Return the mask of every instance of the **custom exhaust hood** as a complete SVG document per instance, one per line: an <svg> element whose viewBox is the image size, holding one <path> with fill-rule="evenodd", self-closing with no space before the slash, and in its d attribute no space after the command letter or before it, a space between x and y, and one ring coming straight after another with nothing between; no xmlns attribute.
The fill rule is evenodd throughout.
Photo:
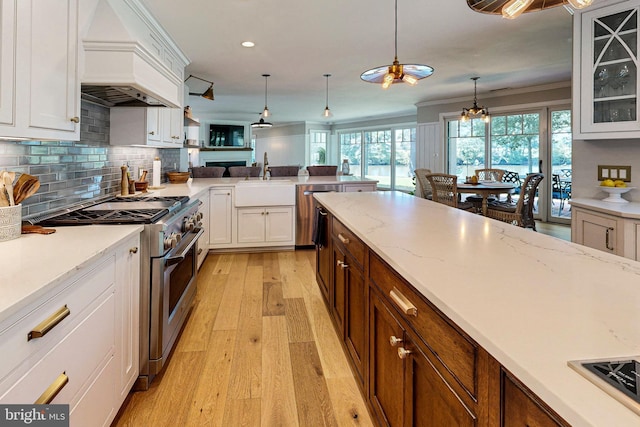
<svg viewBox="0 0 640 427"><path fill-rule="evenodd" d="M161 27L138 0L100 0L96 8L94 17L82 42L83 47L84 67L81 79L81 93L83 99L111 107L121 106L162 107L182 108L183 74L184 67L189 61ZM179 63L183 63L182 70L177 71Z"/></svg>

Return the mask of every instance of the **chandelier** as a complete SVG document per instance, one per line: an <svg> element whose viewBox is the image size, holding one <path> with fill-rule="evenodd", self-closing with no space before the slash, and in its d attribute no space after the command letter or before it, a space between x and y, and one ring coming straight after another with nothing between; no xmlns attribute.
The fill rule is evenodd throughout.
<svg viewBox="0 0 640 427"><path fill-rule="evenodd" d="M490 116L487 106L478 107L477 102L477 81L480 77L473 77L471 78L474 82L474 97L473 106L470 108L463 108L461 115L460 120L464 122L469 120L470 116L474 116L481 115L481 119L485 122L489 122Z"/></svg>
<svg viewBox="0 0 640 427"><path fill-rule="evenodd" d="M390 85L403 82L413 86L417 84L418 80L425 78L433 74L434 69L428 65L412 64L400 64L397 57L397 0L395 0L395 58L392 64L375 68L368 70L361 74L361 79L366 82L382 84L382 89L387 89Z"/></svg>
<svg viewBox="0 0 640 427"><path fill-rule="evenodd" d="M587 7L593 3L593 0L467 0L468 6L475 11L490 14L501 14L504 18L511 19L515 19L523 13L539 11L562 5L569 6L575 9L581 9Z"/></svg>
<svg viewBox="0 0 640 427"><path fill-rule="evenodd" d="M251 123L251 128L268 128L272 127L272 123L266 121L263 119L271 115L267 105L267 91L268 87L267 84L267 80L270 74L264 74L261 76L265 77L265 104L264 109L260 116L262 116L258 122Z"/></svg>

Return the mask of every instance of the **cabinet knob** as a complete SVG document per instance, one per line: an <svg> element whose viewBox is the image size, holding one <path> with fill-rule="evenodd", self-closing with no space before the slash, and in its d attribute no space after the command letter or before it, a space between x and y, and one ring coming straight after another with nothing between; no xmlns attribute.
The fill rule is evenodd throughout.
<svg viewBox="0 0 640 427"><path fill-rule="evenodd" d="M132 254L136 254L138 251L138 247L133 247L129 249L129 252Z"/></svg>
<svg viewBox="0 0 640 427"><path fill-rule="evenodd" d="M396 347L398 344L403 342L403 339L399 338L395 336L391 336L389 340L390 344L392 347Z"/></svg>
<svg viewBox="0 0 640 427"><path fill-rule="evenodd" d="M149 134L150 135L155 135L155 132L154 131L150 131Z"/></svg>
<svg viewBox="0 0 640 427"><path fill-rule="evenodd" d="M413 352L410 352L412 351L406 349L403 347L399 347L397 351L398 355L398 356L400 359L404 359Z"/></svg>
<svg viewBox="0 0 640 427"><path fill-rule="evenodd" d="M74 117L70 118L70 121L74 123L79 123L80 121L79 117L75 116L77 117Z"/></svg>

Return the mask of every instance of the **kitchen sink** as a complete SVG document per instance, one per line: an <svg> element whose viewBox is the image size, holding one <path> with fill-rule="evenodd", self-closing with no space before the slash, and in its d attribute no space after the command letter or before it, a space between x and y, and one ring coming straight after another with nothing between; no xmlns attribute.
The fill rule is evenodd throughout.
<svg viewBox="0 0 640 427"><path fill-rule="evenodd" d="M290 180L247 180L243 181L238 181L235 186L235 205L238 207L261 206L272 206L295 205L295 184Z"/></svg>

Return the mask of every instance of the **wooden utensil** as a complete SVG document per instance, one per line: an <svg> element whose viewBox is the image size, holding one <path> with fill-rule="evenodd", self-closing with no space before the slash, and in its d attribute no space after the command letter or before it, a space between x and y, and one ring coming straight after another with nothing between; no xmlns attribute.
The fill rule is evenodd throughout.
<svg viewBox="0 0 640 427"><path fill-rule="evenodd" d="M9 202L10 207L11 206L15 205L14 194L13 182L15 178L15 172L11 172L3 171L3 179Z"/></svg>
<svg viewBox="0 0 640 427"><path fill-rule="evenodd" d="M32 225L24 224L26 225L22 225L21 234L43 234L47 235L50 234L55 233L56 230L51 228L45 228L39 225Z"/></svg>
<svg viewBox="0 0 640 427"><path fill-rule="evenodd" d="M9 204L9 200L6 193L5 188L4 182L0 179L0 207L6 207L10 206Z"/></svg>
<svg viewBox="0 0 640 427"><path fill-rule="evenodd" d="M37 177L27 174L22 174L19 178L14 188L14 194L15 204L19 204L27 198L33 195L40 187L40 183Z"/></svg>
<svg viewBox="0 0 640 427"><path fill-rule="evenodd" d="M145 170L143 170L142 175L140 177L139 182L143 182L147 179L146 178L148 172L145 168Z"/></svg>

